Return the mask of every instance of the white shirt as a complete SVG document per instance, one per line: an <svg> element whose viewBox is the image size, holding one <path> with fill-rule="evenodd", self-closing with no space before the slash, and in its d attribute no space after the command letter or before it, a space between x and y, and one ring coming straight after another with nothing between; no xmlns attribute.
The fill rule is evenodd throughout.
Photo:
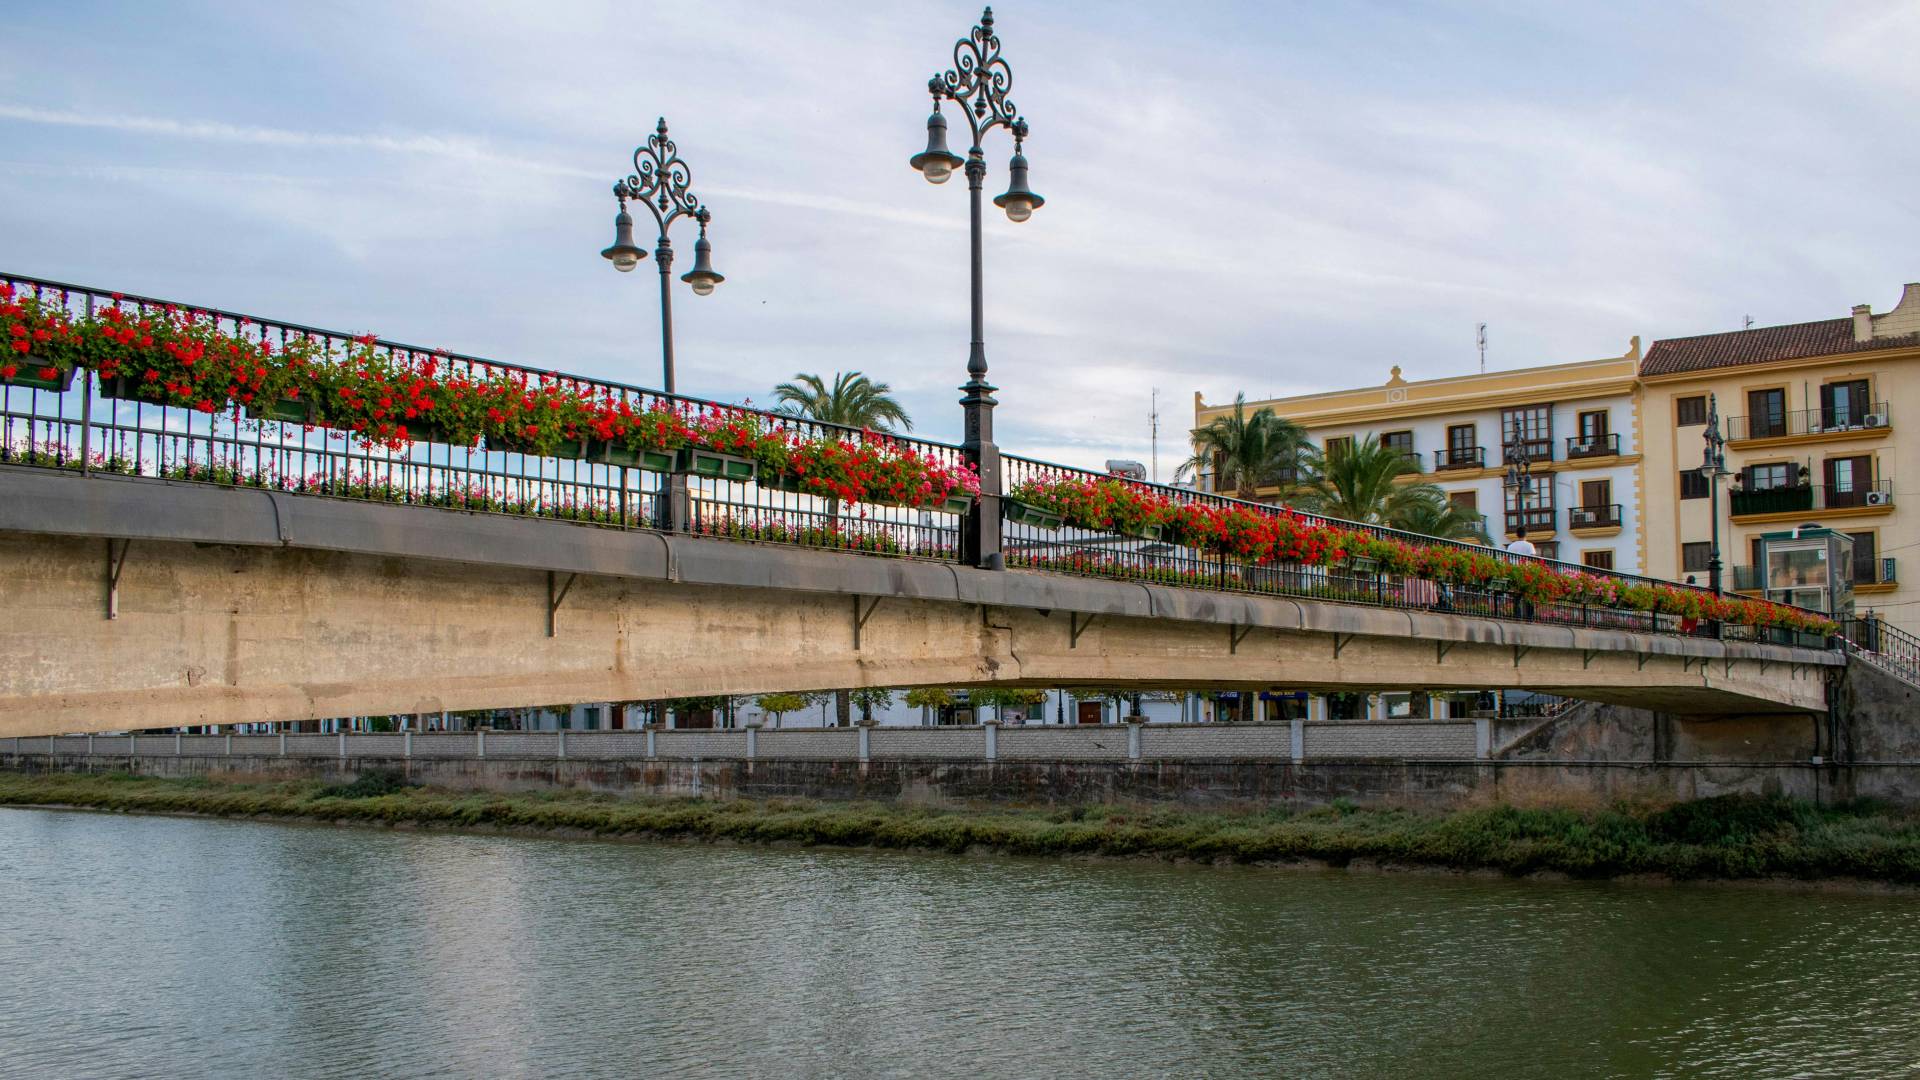
<svg viewBox="0 0 1920 1080"><path fill-rule="evenodd" d="M1521 538L1508 545L1506 551L1513 554L1527 556L1537 556L1537 548L1528 540Z"/></svg>

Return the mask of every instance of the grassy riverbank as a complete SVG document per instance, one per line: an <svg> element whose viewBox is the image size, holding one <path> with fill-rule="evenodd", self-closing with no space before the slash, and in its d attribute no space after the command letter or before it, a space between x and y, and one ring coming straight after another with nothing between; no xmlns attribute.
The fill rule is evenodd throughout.
<svg viewBox="0 0 1920 1080"><path fill-rule="evenodd" d="M1306 811L1206 812L1182 808L1106 807L1079 809L982 808L947 810L877 804L612 798L571 792L505 795L406 787L395 777L373 774L352 785L329 787L313 782L257 784L110 776L0 774L0 805L58 805L127 812L290 818L365 825L470 828L739 842L1050 855L1087 855L1255 863L1309 860L1344 866L1353 862L1589 877L1660 875L1679 879L1852 878L1920 885L1920 814L1861 804L1827 808L1783 799L1726 797L1657 808L1529 809L1501 806L1442 813L1329 807Z"/></svg>

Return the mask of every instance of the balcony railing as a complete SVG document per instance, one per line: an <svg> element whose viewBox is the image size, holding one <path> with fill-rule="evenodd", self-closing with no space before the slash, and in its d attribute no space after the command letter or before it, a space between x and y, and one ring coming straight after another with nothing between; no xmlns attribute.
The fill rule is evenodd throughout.
<svg viewBox="0 0 1920 1080"><path fill-rule="evenodd" d="M1504 442L1502 448L1502 458L1503 462L1516 451L1528 462L1551 462L1553 458L1552 438L1538 438L1536 439L1521 439Z"/></svg>
<svg viewBox="0 0 1920 1080"><path fill-rule="evenodd" d="M1523 510L1507 510L1505 515L1506 519L1506 529L1509 534L1516 533L1523 524L1529 532L1536 535L1549 534L1555 532L1556 510L1552 507L1540 507Z"/></svg>
<svg viewBox="0 0 1920 1080"><path fill-rule="evenodd" d="M1882 429L1890 426L1890 408L1888 402L1879 402L1866 409L1820 408L1792 411L1779 414L1730 417L1727 422L1727 437L1730 442L1746 440L1799 436L1832 432L1859 431Z"/></svg>
<svg viewBox="0 0 1920 1080"><path fill-rule="evenodd" d="M1411 472L1419 473L1424 471L1424 462L1422 456L1416 451L1409 447L1407 448L1399 448L1398 452L1408 463Z"/></svg>
<svg viewBox="0 0 1920 1080"><path fill-rule="evenodd" d="M1622 522L1622 504L1597 505L1573 507L1569 509L1569 528L1592 528L1619 527Z"/></svg>
<svg viewBox="0 0 1920 1080"><path fill-rule="evenodd" d="M1480 446L1452 447L1434 451L1435 471L1445 471L1461 469L1480 469L1485 467L1485 448Z"/></svg>
<svg viewBox="0 0 1920 1080"><path fill-rule="evenodd" d="M1730 508L1734 517L1779 513L1804 512L1861 507L1891 506L1893 501L1892 481L1888 478L1869 485L1855 485L1842 491L1826 485L1805 484L1731 493Z"/></svg>
<svg viewBox="0 0 1920 1080"><path fill-rule="evenodd" d="M1566 458L1570 460L1594 457L1617 456L1619 452L1619 436L1616 432L1607 434L1590 436L1570 436L1567 440Z"/></svg>

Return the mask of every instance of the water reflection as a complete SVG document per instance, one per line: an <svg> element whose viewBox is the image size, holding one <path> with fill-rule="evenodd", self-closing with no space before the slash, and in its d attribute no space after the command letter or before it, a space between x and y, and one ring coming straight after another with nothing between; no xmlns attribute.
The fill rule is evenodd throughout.
<svg viewBox="0 0 1920 1080"><path fill-rule="evenodd" d="M1919 904L1913 898L1725 889L1543 884L1478 879L536 840L14 810L0 811L0 897L11 920L0 946L0 1074L43 1076L637 1076L1336 1076L1581 1075L1796 1076L1898 1074L1920 1067Z"/></svg>

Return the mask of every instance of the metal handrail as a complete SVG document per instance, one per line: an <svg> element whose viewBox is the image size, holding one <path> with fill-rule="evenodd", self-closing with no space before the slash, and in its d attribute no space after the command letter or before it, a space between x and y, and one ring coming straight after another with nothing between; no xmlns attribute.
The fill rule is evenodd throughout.
<svg viewBox="0 0 1920 1080"><path fill-rule="evenodd" d="M1891 426L1890 403L1882 400L1862 410L1845 410L1833 407L1821 407L1781 412L1778 417L1745 415L1729 417L1727 423L1727 437L1729 441L1803 436L1839 431L1860 431L1884 429Z"/></svg>

